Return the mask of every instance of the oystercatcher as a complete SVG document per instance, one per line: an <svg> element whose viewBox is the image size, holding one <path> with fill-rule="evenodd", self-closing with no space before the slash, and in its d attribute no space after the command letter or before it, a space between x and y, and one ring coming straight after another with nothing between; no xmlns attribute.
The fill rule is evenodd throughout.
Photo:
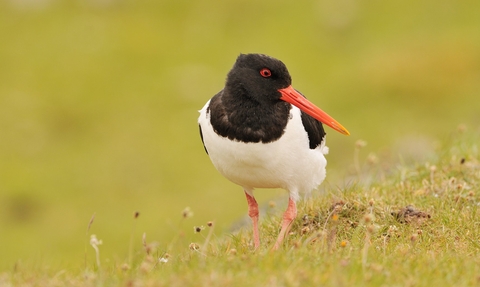
<svg viewBox="0 0 480 287"><path fill-rule="evenodd" d="M292 222L296 216L296 203L301 192L309 192L317 187L326 177L326 160L324 156L329 151L325 144L325 133L322 123L345 135L349 135L348 131L339 123L309 101L299 92L291 86L291 77L284 63L277 59L263 54L241 54L228 74L224 89L211 98L200 111L199 124L201 138L205 149L216 169L229 180L243 187L248 205L248 213L252 220L255 250L260 246L258 223L259 214L258 205L254 197L254 188L281 188L289 191L289 204L284 214L280 232L273 249L278 249L289 230Z"/></svg>

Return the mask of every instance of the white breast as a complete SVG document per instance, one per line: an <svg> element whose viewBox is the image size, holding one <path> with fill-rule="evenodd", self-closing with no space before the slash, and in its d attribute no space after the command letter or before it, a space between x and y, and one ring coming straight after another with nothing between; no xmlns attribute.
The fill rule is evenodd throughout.
<svg viewBox="0 0 480 287"><path fill-rule="evenodd" d="M324 155L328 153L328 149L325 145L325 138L317 149L310 149L308 137L301 120L301 111L293 105L290 111L290 118L284 133L280 139L270 143L246 143L238 141L234 141L216 134L210 122L210 115L207 111L208 101L200 112L199 123L202 130L204 143L212 162L218 171L229 180L247 189L260 188L282 188L288 190L293 198L298 199L298 192L309 192L314 189L326 178L326 160Z"/></svg>

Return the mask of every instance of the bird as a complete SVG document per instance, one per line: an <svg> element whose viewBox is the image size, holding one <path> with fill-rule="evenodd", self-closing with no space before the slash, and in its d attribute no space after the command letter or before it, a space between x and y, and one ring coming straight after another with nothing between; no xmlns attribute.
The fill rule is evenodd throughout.
<svg viewBox="0 0 480 287"><path fill-rule="evenodd" d="M248 206L248 213L253 225L253 241L255 250L260 247L260 237L258 225L259 217L259 207L254 195L255 188L280 188L289 192L289 199L287 208L283 215L280 231L272 250L279 249L297 214L296 204L302 194L307 194L318 187L326 177L326 156L328 148L325 144L325 132L322 123L345 135L351 135L346 128L308 100L304 95L292 87L292 80L285 64L281 61L268 55L251 53L239 55L227 75L224 88L210 99L199 112L198 124L204 148L215 168L227 179L243 188Z"/></svg>

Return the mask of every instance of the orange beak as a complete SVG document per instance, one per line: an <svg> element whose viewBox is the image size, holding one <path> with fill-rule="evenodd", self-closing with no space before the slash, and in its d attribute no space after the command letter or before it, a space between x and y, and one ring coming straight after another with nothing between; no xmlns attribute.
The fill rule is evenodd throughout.
<svg viewBox="0 0 480 287"><path fill-rule="evenodd" d="M309 101L302 95L298 92L290 85L289 87L282 89L277 90L283 95L280 99L284 101L294 105L307 114L328 126L341 133L345 135L350 135L347 129L326 113Z"/></svg>

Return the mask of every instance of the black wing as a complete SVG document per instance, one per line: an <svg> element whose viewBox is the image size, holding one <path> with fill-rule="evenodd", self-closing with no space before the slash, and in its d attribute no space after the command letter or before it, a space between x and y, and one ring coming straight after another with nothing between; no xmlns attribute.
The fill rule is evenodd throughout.
<svg viewBox="0 0 480 287"><path fill-rule="evenodd" d="M202 130L200 125L199 124L199 129L200 135L202 142L202 143L207 154L208 156L208 151L204 143Z"/></svg>
<svg viewBox="0 0 480 287"><path fill-rule="evenodd" d="M309 140L309 145L310 149L314 149L319 146L322 142L326 134L326 132L324 131L322 123L305 113L305 112L301 111L301 117L303 126L307 133ZM298 92L303 96L306 98L302 93L297 90L296 91Z"/></svg>
<svg viewBox="0 0 480 287"><path fill-rule="evenodd" d="M323 128L322 123L315 119L310 116L302 111L301 113L301 117L303 125L308 135L309 141L309 145L310 149L314 149L321 144L326 134Z"/></svg>

